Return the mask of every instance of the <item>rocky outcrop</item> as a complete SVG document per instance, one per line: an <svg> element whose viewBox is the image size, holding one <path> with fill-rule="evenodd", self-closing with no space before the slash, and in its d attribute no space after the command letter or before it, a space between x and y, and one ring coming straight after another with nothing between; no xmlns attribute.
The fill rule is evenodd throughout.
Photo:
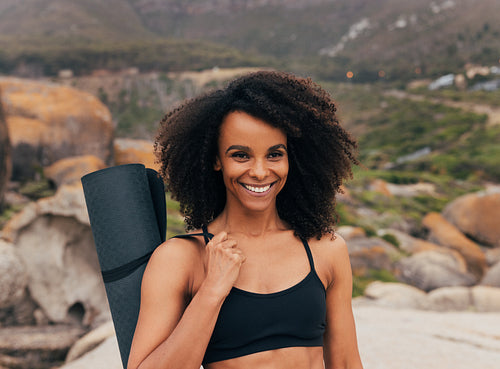
<svg viewBox="0 0 500 369"><path fill-rule="evenodd" d="M489 269L482 280L481 281L481 285L491 286L496 287L500 287L500 262L498 262Z"/></svg>
<svg viewBox="0 0 500 369"><path fill-rule="evenodd" d="M500 193L474 193L462 196L456 199L446 206L443 212L443 216L451 223L457 227L460 231L481 243L492 246L500 247L500 229L499 225L500 213Z"/></svg>
<svg viewBox="0 0 500 369"><path fill-rule="evenodd" d="M381 237L388 235L393 236L397 240L399 249L400 249L410 254L426 251L435 250L440 248L440 246L430 242L411 236L406 233L399 230L393 229L382 229L377 231L377 235Z"/></svg>
<svg viewBox="0 0 500 369"><path fill-rule="evenodd" d="M397 275L399 280L414 286L422 290L429 291L438 288L448 286L470 286L476 283L478 280L475 276L468 272L463 258L457 253L450 252L449 250L438 250L425 251L417 253L409 257L400 260L397 264Z"/></svg>
<svg viewBox="0 0 500 369"><path fill-rule="evenodd" d="M84 355L88 352L91 351L107 339L114 336L115 334L114 326L112 321L109 321L104 324L86 334L77 341L71 348L68 353L64 362L68 363L75 360Z"/></svg>
<svg viewBox="0 0 500 369"><path fill-rule="evenodd" d="M353 273L356 275L366 275L371 269L383 269L392 271L393 267L393 261L400 257L400 252L391 244L381 239L374 237L356 237L349 240L347 244Z"/></svg>
<svg viewBox="0 0 500 369"><path fill-rule="evenodd" d="M3 197L6 190L7 183L11 176L11 148L8 128L7 125L3 109L2 98L2 92L0 88L0 212L3 206Z"/></svg>
<svg viewBox="0 0 500 369"><path fill-rule="evenodd" d="M425 292L415 287L401 283L387 283L376 281L369 284L365 291L364 297L376 301L378 306L383 306L395 308L400 308L421 309L426 308L426 298L427 296Z"/></svg>
<svg viewBox="0 0 500 369"><path fill-rule="evenodd" d="M43 369L51 367L57 362L62 363L66 354L71 346L84 332L83 328L79 327L63 325L50 325L41 327L3 327L0 331L0 360L7 362L5 366L10 368L31 369Z"/></svg>
<svg viewBox="0 0 500 369"><path fill-rule="evenodd" d="M485 256L478 245L469 239L454 226L450 223L439 213L430 213L422 219L422 224L430 230L429 237L429 241L457 251L464 257L467 263L468 271L478 278L482 278L487 266Z"/></svg>
<svg viewBox="0 0 500 369"><path fill-rule="evenodd" d="M28 205L8 222L3 230L3 237L11 240L16 246L28 273L28 288L31 296L41 308L51 322L70 322L76 320L84 324L94 324L109 318L109 311L97 257L85 205L83 191L80 184L62 186L53 197L45 198Z"/></svg>
<svg viewBox="0 0 500 369"><path fill-rule="evenodd" d="M10 307L20 302L24 295L24 292L27 285L28 277L25 266L20 257L14 245L8 243L0 239L0 308L5 308Z"/></svg>
<svg viewBox="0 0 500 369"><path fill-rule="evenodd" d="M5 110L12 148L13 179L31 178L37 169L51 164L60 159L73 156L91 154L96 156L109 165L112 161L112 150L113 126L110 112L96 97L69 87L14 78L0 77L0 88L3 92L2 99Z"/></svg>
<svg viewBox="0 0 500 369"><path fill-rule="evenodd" d="M81 357L62 366L60 369L90 369L88 368L97 369L123 369L116 336L112 336L107 339L95 349L87 353Z"/></svg>
<svg viewBox="0 0 500 369"><path fill-rule="evenodd" d="M157 170L159 169L159 164L154 162L156 160L153 149L154 147L152 142L145 140L119 138L121 139L115 139L114 144L114 159L116 165L139 163L144 164L146 168L151 168Z"/></svg>
<svg viewBox="0 0 500 369"><path fill-rule="evenodd" d="M60 187L65 184L69 184L77 182L80 182L82 176L95 171L106 168L105 163L97 157L92 155L88 155L84 156L72 157L59 160L49 166L44 168L44 176L55 183L56 187Z"/></svg>

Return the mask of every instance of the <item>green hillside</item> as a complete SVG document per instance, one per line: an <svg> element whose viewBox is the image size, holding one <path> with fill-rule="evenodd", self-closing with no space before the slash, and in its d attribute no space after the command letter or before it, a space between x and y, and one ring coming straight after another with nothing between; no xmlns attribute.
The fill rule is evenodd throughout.
<svg viewBox="0 0 500 369"><path fill-rule="evenodd" d="M406 80L420 76L434 76L459 70L467 61L491 65L497 64L500 56L500 23L496 20L500 10L500 2L493 0L414 1L410 0L267 0L229 1L215 0L112 0L104 2L95 0L81 0L74 2L59 0L5 0L0 3L0 73L21 73L27 68L33 75L54 74L58 68L72 68L77 73L84 74L93 69L105 68L118 69L128 63L145 71L159 68L164 70L195 69L217 65L221 67L256 65L277 67L315 75L320 79L345 80L346 71L353 71L353 81L366 82L378 80ZM167 48L169 55L183 54L174 63L162 62ZM217 58L219 53L233 56ZM184 50L179 44L187 41Z"/></svg>

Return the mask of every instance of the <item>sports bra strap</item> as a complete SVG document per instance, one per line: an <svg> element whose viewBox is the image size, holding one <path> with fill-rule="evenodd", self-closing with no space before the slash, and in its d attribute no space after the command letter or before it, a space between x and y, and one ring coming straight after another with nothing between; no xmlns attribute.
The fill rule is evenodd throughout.
<svg viewBox="0 0 500 369"><path fill-rule="evenodd" d="M185 234L173 236L172 238L189 238L195 236L204 236L205 243L208 244L208 242L212 239L214 235L208 232L207 226L205 225L202 226L203 233L199 233Z"/></svg>
<svg viewBox="0 0 500 369"><path fill-rule="evenodd" d="M314 263L311 251L309 246L307 240L301 238L303 244L305 248L308 258L311 270L311 271L315 271Z"/></svg>

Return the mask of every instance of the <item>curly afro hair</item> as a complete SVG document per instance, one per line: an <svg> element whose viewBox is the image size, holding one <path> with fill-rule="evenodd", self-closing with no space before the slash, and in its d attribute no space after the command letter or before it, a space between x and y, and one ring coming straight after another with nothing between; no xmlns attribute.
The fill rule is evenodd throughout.
<svg viewBox="0 0 500 369"><path fill-rule="evenodd" d="M179 203L188 229L196 229L208 224L220 214L225 206L226 192L221 173L214 170L220 126L225 116L234 111L244 112L283 130L287 135L289 169L287 181L276 200L278 214L294 231L297 236L308 239L332 232L338 217L335 211L335 196L344 180L352 177L351 165L358 164L355 153L358 144L339 123L336 116L336 107L330 95L311 80L280 72L262 71L243 76L233 81L224 89L211 92L185 102L179 107L170 112L162 119L155 143L156 158L161 164L160 173L166 183L166 188Z"/></svg>

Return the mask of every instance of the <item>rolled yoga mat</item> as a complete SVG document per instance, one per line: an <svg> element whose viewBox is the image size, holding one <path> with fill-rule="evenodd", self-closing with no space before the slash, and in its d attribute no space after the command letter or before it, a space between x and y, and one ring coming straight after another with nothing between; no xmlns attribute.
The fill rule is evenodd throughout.
<svg viewBox="0 0 500 369"><path fill-rule="evenodd" d="M110 308L119 346L123 367L126 368L133 336L139 313L141 283L146 264L155 248L166 239L166 206L163 182L155 171L140 164L126 164L97 171L86 175L81 179L83 186L90 222Z"/></svg>

